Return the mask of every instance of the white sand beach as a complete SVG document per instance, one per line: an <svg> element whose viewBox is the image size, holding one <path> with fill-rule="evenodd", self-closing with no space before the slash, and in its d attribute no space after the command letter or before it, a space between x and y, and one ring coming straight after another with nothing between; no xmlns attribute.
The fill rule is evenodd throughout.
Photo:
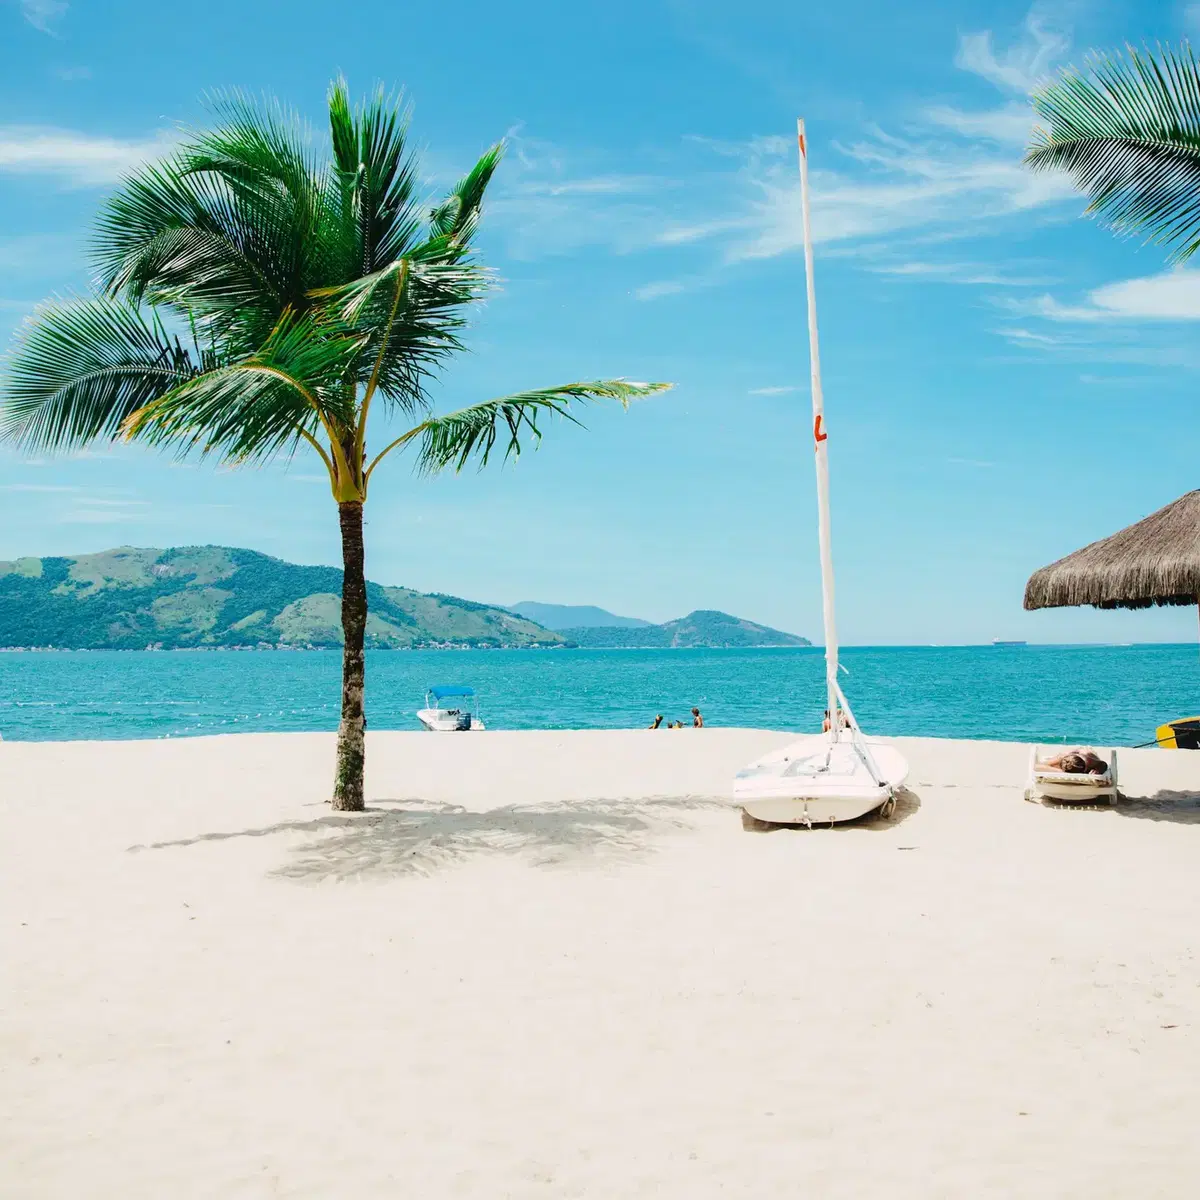
<svg viewBox="0 0 1200 1200"><path fill-rule="evenodd" d="M380 733L370 735L367 814L336 816L325 805L334 741L323 735L249 735L152 742L0 745L0 955L0 1194L6 1197L684 1197L1185 1197L1200 1175L1200 921L1200 754L1125 751L1122 788L1135 799L1114 809L1071 812L1022 802L1025 746L904 739L912 792L894 820L834 830L747 832L727 799L733 771L788 735L712 728L701 732L499 733L465 737Z"/></svg>

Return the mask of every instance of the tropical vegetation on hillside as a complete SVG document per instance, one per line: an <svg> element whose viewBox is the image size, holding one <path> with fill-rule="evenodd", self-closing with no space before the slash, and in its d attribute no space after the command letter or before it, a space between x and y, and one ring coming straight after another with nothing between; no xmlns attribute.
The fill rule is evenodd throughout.
<svg viewBox="0 0 1200 1200"><path fill-rule="evenodd" d="M808 639L767 627L715 610L696 610L684 617L656 625L613 627L592 626L561 629L560 633L578 646L591 649L696 648L800 647L812 645Z"/></svg>
<svg viewBox="0 0 1200 1200"><path fill-rule="evenodd" d="M1200 64L1187 44L1178 49L1138 50L1131 47L1123 53L1095 58L1082 69L1068 68L1033 96L1034 107L1046 126L1036 130L1025 161L1036 170L1066 170L1090 200L1088 208L1118 233L1142 236L1168 248L1174 261L1183 261L1200 249Z"/></svg>
<svg viewBox="0 0 1200 1200"><path fill-rule="evenodd" d="M297 565L247 549L210 546L165 549L125 547L73 557L32 557L0 562L0 648L123 649L314 648L341 647L344 636L340 618L341 571L333 567ZM390 649L461 647L495 648L560 647L567 639L506 610L455 597L366 582L370 610L364 638L367 648Z"/></svg>
<svg viewBox="0 0 1200 1200"><path fill-rule="evenodd" d="M491 147L443 199L430 205L422 195L417 161L407 146L407 116L399 102L381 93L355 108L340 80L328 95L329 155L318 155L300 122L276 102L255 104L236 94L218 100L216 127L189 135L170 157L137 170L102 207L94 243L98 296L44 306L26 326L12 355L1 401L4 435L30 450L62 449L121 438L208 454L237 465L308 450L324 464L338 510L343 553L341 616L344 635L342 701L333 802L339 810L363 808L365 639L369 611L363 544L363 508L374 472L391 453L408 449L422 472L485 464L496 449L508 457L540 437L539 419L556 415L572 419L571 402L603 397L625 402L663 387L615 380L570 383L524 392L443 414L435 412L429 386L462 343L467 310L486 292L489 276L472 250L485 194L501 159L501 146ZM368 436L380 414L404 420L379 451L368 452Z"/></svg>

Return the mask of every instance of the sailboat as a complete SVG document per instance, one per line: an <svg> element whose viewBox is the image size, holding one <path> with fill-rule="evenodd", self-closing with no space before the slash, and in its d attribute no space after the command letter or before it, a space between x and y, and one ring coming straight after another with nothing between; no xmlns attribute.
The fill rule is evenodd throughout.
<svg viewBox="0 0 1200 1200"><path fill-rule="evenodd" d="M878 810L890 816L908 772L908 763L895 747L863 735L840 685L834 598L828 464L828 440L821 387L809 197L807 146L803 119L797 122L808 319L825 650L827 711L825 732L803 737L761 758L736 775L733 798L749 816L767 823L812 825L848 821Z"/></svg>

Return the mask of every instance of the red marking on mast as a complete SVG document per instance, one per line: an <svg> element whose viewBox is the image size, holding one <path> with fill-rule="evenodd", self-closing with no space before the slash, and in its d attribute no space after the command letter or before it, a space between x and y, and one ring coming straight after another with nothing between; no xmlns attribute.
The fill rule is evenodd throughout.
<svg viewBox="0 0 1200 1200"><path fill-rule="evenodd" d="M814 437L815 443L820 443L825 441L829 438L827 434L823 429L823 416L819 414L815 417L814 424Z"/></svg>
<svg viewBox="0 0 1200 1200"><path fill-rule="evenodd" d="M806 144L804 135L801 131L798 135L798 142L800 154L806 158Z"/></svg>

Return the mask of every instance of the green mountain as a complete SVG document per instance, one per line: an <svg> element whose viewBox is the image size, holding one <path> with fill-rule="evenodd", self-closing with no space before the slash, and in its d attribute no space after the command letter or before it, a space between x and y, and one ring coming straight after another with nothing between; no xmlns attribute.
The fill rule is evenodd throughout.
<svg viewBox="0 0 1200 1200"><path fill-rule="evenodd" d="M638 627L579 627L560 630L561 634L581 648L728 648L751 647L791 647L812 645L808 639L773 629L714 610L697 610L685 617L661 624Z"/></svg>
<svg viewBox="0 0 1200 1200"><path fill-rule="evenodd" d="M650 626L650 622L637 618L620 616L598 607L587 605L562 605L528 601L523 601L516 604L504 606L509 610L552 630L575 629L586 627L639 627Z"/></svg>
<svg viewBox="0 0 1200 1200"><path fill-rule="evenodd" d="M75 557L24 558L0 563L0 647L119 648L170 648L340 645L340 569L298 565L246 549L206 546L163 550L126 547ZM511 612L457 598L368 583L369 616L366 637L369 648L463 647L549 647L565 645L565 638Z"/></svg>

